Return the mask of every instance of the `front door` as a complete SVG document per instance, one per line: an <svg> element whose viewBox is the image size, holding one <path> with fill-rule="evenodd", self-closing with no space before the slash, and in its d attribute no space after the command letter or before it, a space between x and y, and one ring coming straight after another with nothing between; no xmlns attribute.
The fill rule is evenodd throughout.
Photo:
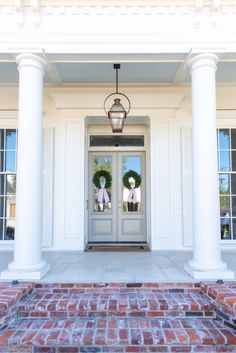
<svg viewBox="0 0 236 353"><path fill-rule="evenodd" d="M128 243L137 242L146 242L146 227L145 186L145 152L99 152L97 153L90 153L89 160L89 227L88 225L89 234L88 238L89 242L103 242L107 243L124 242Z"/></svg>

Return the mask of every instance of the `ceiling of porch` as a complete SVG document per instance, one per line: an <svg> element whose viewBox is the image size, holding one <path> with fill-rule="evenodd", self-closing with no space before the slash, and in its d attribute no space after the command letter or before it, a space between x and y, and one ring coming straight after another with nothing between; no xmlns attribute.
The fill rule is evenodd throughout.
<svg viewBox="0 0 236 353"><path fill-rule="evenodd" d="M121 68L119 71L119 84L144 85L164 85L187 84L191 81L185 66L186 58L163 58L153 59L150 55L149 59L141 61L137 60L127 62L124 59L112 61L107 62L103 61L96 62L95 60L91 61L77 60L74 57L67 60L59 57L53 57L49 60L49 66L45 78L45 83L55 85L103 85L115 83L115 73L113 66L113 62L121 62ZM12 58L0 56L0 85L13 85L18 83L18 75L17 66L15 62ZM236 83L236 61L229 58L226 60L219 62L216 77L217 83L229 84Z"/></svg>

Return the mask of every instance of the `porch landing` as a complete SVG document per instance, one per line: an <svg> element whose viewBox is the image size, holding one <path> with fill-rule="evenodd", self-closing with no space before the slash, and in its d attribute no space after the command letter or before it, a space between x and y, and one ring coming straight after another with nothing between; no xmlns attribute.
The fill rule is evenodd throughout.
<svg viewBox="0 0 236 353"><path fill-rule="evenodd" d="M192 252L174 251L130 252L97 252L95 253L74 251L56 252L49 252L43 252L43 257L47 262L51 264L51 269L41 281L46 282L115 282L184 282L193 281L192 277L185 272L184 266L192 257ZM224 251L221 258L227 263L228 267L236 273L236 251ZM13 256L12 252L0 251L0 271L5 270L9 262L12 261Z"/></svg>

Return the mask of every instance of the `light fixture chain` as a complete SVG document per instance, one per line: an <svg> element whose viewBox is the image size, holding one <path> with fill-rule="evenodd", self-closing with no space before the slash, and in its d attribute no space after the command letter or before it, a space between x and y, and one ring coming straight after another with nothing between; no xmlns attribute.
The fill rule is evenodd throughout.
<svg viewBox="0 0 236 353"><path fill-rule="evenodd" d="M116 68L116 93L118 93L118 68Z"/></svg>

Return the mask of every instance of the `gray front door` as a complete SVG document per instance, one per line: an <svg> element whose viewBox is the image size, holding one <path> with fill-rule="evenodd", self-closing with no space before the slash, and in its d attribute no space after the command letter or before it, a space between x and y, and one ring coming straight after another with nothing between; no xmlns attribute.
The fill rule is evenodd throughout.
<svg viewBox="0 0 236 353"><path fill-rule="evenodd" d="M89 160L89 223L88 227L89 233L88 238L89 242L103 242L107 243L124 242L146 242L146 216L145 193L145 152L99 152L97 153L90 153Z"/></svg>

